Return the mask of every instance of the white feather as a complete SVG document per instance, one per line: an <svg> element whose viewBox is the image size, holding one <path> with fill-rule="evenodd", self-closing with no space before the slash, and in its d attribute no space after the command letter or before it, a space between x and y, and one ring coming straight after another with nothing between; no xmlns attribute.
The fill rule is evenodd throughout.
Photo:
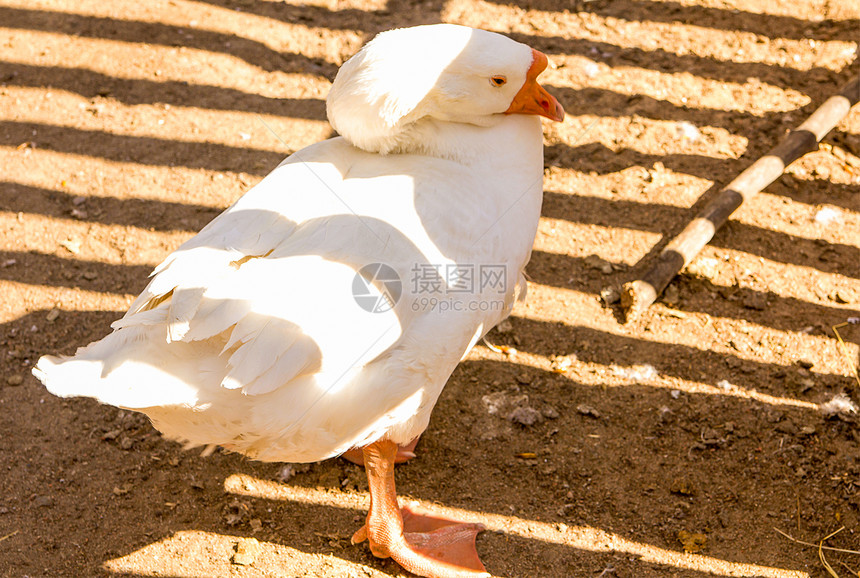
<svg viewBox="0 0 860 578"><path fill-rule="evenodd" d="M342 69L328 99L332 123L346 135L313 145L293 155L198 234L167 257L111 334L68 358L42 357L34 371L52 393L62 396L85 396L146 413L165 435L196 445L216 444L263 460L308 461L323 459L384 437L403 443L417 436L427 425L432 408L453 368L482 334L510 313L537 228L541 199L542 153L540 122L534 117L502 115L530 64L531 49L500 36L447 25L382 34ZM369 313L352 295L357 271L372 263L384 263L399 274L403 292L392 309ZM426 295L413 281L418 270L449 271L451 267L471 268L476 276L484 265L502 268L505 288L474 286L471 292L452 292L443 282L438 295ZM426 78L403 94L397 71L405 58L388 59L401 46L400 54L427 55L429 42L450 51L443 62L436 52L426 67L412 63ZM505 73L513 86L498 90L474 76ZM427 297L446 300L446 309L428 306ZM369 286L370 296L381 297L385 284ZM372 138L362 140L363 126Z"/></svg>

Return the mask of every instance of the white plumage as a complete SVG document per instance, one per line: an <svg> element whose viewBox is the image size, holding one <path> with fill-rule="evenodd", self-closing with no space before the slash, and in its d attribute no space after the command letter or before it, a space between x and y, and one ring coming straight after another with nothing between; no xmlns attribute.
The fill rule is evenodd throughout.
<svg viewBox="0 0 860 578"><path fill-rule="evenodd" d="M541 125L533 114L506 114L538 58L530 48L495 34L446 24L383 33L343 66L328 97L328 118L341 135L296 152L194 237L168 256L155 270L149 284L106 338L78 350L73 358L42 357L33 372L58 396L89 396L108 404L141 411L167 436L193 445L214 444L266 461L318 461L384 439L404 444L425 430L432 409L449 375L479 337L509 314L524 285L521 273L528 260L540 213L543 168ZM393 307L368 312L353 294L357 271L376 262L389 266L399 275L402 292ZM389 285L377 279L369 289L380 297ZM543 114L560 121L560 107L551 103Z"/></svg>
<svg viewBox="0 0 860 578"><path fill-rule="evenodd" d="M266 461L317 461L375 440L393 426L393 441L408 442L422 431L446 379L478 335L492 327L509 313L520 271L527 261L539 213L542 166L539 141L527 155L489 156L502 162L464 165L452 160L410 155L384 157L359 151L339 137L308 148L293 156L157 267L151 282L110 336L81 350L71 359L42 358L36 373L55 395L86 395L110 404L144 411L167 436L199 444L218 444ZM411 281L430 265L446 274L456 263L477 275L482 265L505 265L507 288L503 294L415 292ZM394 267L403 283L403 295L391 311L372 313L360 308L351 290L357 269L377 262ZM541 138L537 119L511 115L493 132L508 145ZM444 313L419 299L453 299ZM488 300L487 311L454 311L456 301L468 309Z"/></svg>
<svg viewBox="0 0 860 578"><path fill-rule="evenodd" d="M165 435L194 444L217 444L261 460L319 461L384 437L406 443L422 432L446 379L477 338L510 313L534 237L541 201L542 151L540 122L533 116L501 114L525 79L532 56L529 48L497 35L448 25L443 53L428 51L427 41L438 43L438 26L384 33L342 67L328 101L329 118L344 136L301 149L157 267L149 284L107 338L80 349L73 358L42 357L34 371L53 394L86 397L146 413ZM389 312L365 312L351 293L357 270L370 263L384 263L398 272L404 294ZM468 292L452 291L458 271L476 276L502 265L505 287L482 288L473 276ZM483 103L466 89L478 83L467 76L480 67L507 74L510 84L500 89L487 82L473 88L497 100ZM416 281L432 266L446 282L436 291L421 290Z"/></svg>

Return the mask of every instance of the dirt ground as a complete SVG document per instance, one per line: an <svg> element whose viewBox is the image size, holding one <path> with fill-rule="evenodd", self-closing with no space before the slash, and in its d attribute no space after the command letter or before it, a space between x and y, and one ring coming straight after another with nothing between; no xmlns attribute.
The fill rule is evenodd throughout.
<svg viewBox="0 0 860 578"><path fill-rule="evenodd" d="M39 354L66 352L103 336L145 284L150 269L293 151L331 135L323 101L338 66L379 30L442 20L500 31L547 53L556 66L542 78L569 113L563 125L546 124L545 206L531 264L529 298L489 341L516 349L503 354L479 344L452 376L417 450L419 457L397 469L401 496L488 525L477 547L492 574L510 577L847 577L860 573L860 425L856 414L827 412L824 404L840 394L860 403L857 367L860 325L842 325L843 350L832 328L860 314L860 110L854 110L822 144L739 212L639 322L623 325L617 306L601 303L601 290L635 278L699 206L858 72L859 0L428 0L307 0L0 0L0 434L0 577L351 577L404 575L397 565L348 542L368 504L363 471L339 459L310 465L262 464L220 451L207 458L165 440L141 416L83 400L61 400L46 393L29 372Z"/></svg>

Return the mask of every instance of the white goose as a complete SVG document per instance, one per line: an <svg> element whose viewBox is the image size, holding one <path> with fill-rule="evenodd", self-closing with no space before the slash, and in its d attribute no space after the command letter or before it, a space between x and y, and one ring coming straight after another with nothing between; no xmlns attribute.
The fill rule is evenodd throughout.
<svg viewBox="0 0 860 578"><path fill-rule="evenodd" d="M410 513L405 528L395 494L393 466L398 446L416 438L427 427L432 408L454 367L484 333L507 316L525 287L522 272L529 258L539 218L542 193L542 133L537 114L560 122L565 112L535 80L548 64L545 55L498 34L443 23L382 33L341 67L327 100L328 118L341 137L314 144L290 156L261 182L158 265L148 286L104 339L79 349L74 357L42 357L33 372L56 396L90 396L104 403L144 412L165 436L194 445L218 445L262 461L315 462L360 447L369 479L372 506L354 541L368 540L375 556L391 557L414 574L431 577L484 575L473 543L481 525L437 522Z"/></svg>

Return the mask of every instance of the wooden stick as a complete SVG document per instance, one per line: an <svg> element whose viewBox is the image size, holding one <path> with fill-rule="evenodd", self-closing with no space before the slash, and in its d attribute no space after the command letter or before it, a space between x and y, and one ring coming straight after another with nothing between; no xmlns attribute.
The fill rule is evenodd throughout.
<svg viewBox="0 0 860 578"><path fill-rule="evenodd" d="M837 95L831 97L804 122L785 137L779 144L757 160L720 191L694 219L690 221L682 232L670 241L657 258L656 262L640 279L624 284L622 288L621 302L627 322L633 320L653 303L671 281L701 250L713 237L716 232L740 206L782 175L787 166L802 156L818 148L818 142L846 116L851 108L860 101L860 75L849 81Z"/></svg>

